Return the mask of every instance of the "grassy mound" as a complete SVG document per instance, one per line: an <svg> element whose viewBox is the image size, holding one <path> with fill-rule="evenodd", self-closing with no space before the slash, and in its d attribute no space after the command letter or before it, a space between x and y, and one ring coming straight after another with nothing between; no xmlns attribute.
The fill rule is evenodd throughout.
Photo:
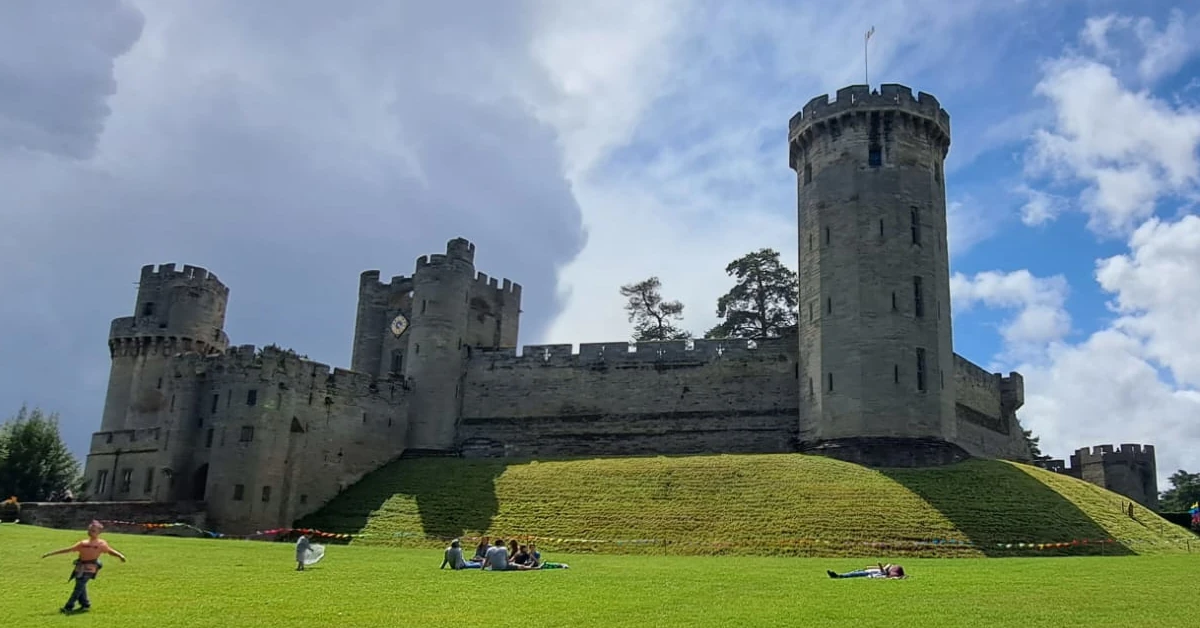
<svg viewBox="0 0 1200 628"><path fill-rule="evenodd" d="M1138 505L1133 519L1126 514L1127 499L1091 484L1028 466L998 461L972 461L944 468L877 470L821 457L797 455L724 455L543 461L419 459L397 461L370 475L298 525L334 532L361 532L355 544L430 547L453 537L471 538L481 534L534 539L540 546L554 550L615 553L864 556L878 555L939 556L1187 553L1197 537Z"/></svg>

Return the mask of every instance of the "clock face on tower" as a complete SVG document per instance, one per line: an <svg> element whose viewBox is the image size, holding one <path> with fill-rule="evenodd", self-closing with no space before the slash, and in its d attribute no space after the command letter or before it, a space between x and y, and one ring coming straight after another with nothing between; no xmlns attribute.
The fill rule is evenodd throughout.
<svg viewBox="0 0 1200 628"><path fill-rule="evenodd" d="M390 322L390 329L394 336L398 338L406 331L409 325L409 320L402 314L397 316Z"/></svg>

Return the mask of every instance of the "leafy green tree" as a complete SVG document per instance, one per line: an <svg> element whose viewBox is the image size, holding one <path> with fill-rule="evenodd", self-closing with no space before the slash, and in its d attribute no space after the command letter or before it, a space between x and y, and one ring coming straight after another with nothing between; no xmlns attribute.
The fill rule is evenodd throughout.
<svg viewBox="0 0 1200 628"><path fill-rule="evenodd" d="M642 281L626 285L620 287L620 294L628 299L624 309L628 312L628 320L634 324L634 333L633 337L634 341L684 340L691 337L691 333L676 326L675 322L682 320L683 304L678 301L665 301L661 295L661 282L658 277L651 277Z"/></svg>
<svg viewBox="0 0 1200 628"><path fill-rule="evenodd" d="M1033 436L1032 430L1028 429L1023 429L1023 434L1025 441L1029 448L1033 460L1040 461L1050 460L1053 457L1048 455L1043 455L1040 449L1040 436Z"/></svg>
<svg viewBox="0 0 1200 628"><path fill-rule="evenodd" d="M1200 502L1200 473L1189 473L1183 470L1179 470L1168 478L1172 488L1160 493L1160 509L1164 512L1186 512L1193 503Z"/></svg>
<svg viewBox="0 0 1200 628"><path fill-rule="evenodd" d="M45 501L67 490L78 491L80 487L80 466L61 439L58 413L47 415L39 408L29 409L23 406L15 416L9 418L0 428L0 495L17 497L19 501Z"/></svg>
<svg viewBox="0 0 1200 628"><path fill-rule="evenodd" d="M798 274L782 264L779 253L773 249L765 248L747 254L731 262L725 269L727 274L737 279L734 287L717 301L717 317L723 321L706 333L705 338L736 338L759 339L781 336L783 330L796 324L798 303Z"/></svg>

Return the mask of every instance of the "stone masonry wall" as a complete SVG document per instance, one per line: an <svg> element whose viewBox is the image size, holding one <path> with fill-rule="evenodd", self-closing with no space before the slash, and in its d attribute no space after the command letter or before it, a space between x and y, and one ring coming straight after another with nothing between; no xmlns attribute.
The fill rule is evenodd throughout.
<svg viewBox="0 0 1200 628"><path fill-rule="evenodd" d="M253 347L242 347L214 363L210 377L212 394L233 403L218 403L219 409L210 420L211 442L195 453L195 465L209 465L205 497L213 523L227 533L244 533L290 522L315 510L365 474L399 456L404 451L408 392L399 382L380 382L367 375L330 367L273 351L256 354Z"/></svg>
<svg viewBox="0 0 1200 628"><path fill-rule="evenodd" d="M21 522L44 527L63 529L84 530L92 520L111 521L127 521L141 523L166 523L183 522L205 530L208 523L203 502L124 502L33 503L21 503ZM105 524L107 528L124 532L143 532L145 528Z"/></svg>
<svg viewBox="0 0 1200 628"><path fill-rule="evenodd" d="M795 451L799 425L796 354L792 340L764 341L751 349L746 342L696 340L690 350L685 342L583 344L575 355L571 345L526 346L519 357L512 351L474 352L467 368L459 442L467 456L609 455Z"/></svg>
<svg viewBox="0 0 1200 628"><path fill-rule="evenodd" d="M974 456L1018 460L1029 460L1029 454L1020 426L1015 416L1005 411L1002 398L1003 376L985 370L955 353L954 359L956 387L956 408L957 431L954 441Z"/></svg>

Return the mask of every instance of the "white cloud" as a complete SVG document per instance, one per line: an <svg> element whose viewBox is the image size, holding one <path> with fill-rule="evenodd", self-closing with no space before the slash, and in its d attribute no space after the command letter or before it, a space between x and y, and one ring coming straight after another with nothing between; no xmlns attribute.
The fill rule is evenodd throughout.
<svg viewBox="0 0 1200 628"><path fill-rule="evenodd" d="M958 272L951 276L952 305L957 312L970 311L976 304L993 309L1016 310L1015 316L1003 322L999 330L1006 347L1000 357L1007 361L1018 360L1037 353L1050 343L1059 341L1071 331L1071 319L1065 308L1069 288L1065 277L1058 275L1040 279L1025 269L1011 272L989 271L977 273L971 277Z"/></svg>
<svg viewBox="0 0 1200 628"><path fill-rule="evenodd" d="M1022 206L1020 212L1022 222L1028 226L1036 226L1051 222L1069 208L1069 202L1061 196L1030 188L1027 184L1022 184L1016 187L1015 193L1028 197L1026 201Z"/></svg>
<svg viewBox="0 0 1200 628"><path fill-rule="evenodd" d="M964 253L980 242L984 241L996 233L996 221L988 219L985 208L969 197L962 200L952 201L947 204L947 229L948 249L952 259Z"/></svg>
<svg viewBox="0 0 1200 628"><path fill-rule="evenodd" d="M1053 128L1037 130L1028 156L1027 171L1030 175L1051 175L1064 182L1081 181L1086 187L1080 198L1081 207L1089 216L1089 227L1102 234L1124 234L1154 213L1157 202L1165 197L1191 194L1200 180L1200 159L1195 152L1200 144L1200 111L1170 105L1148 93L1125 90L1109 67L1087 59L1069 58L1051 62L1035 91L1051 100L1057 108L1057 121Z"/></svg>
<svg viewBox="0 0 1200 628"><path fill-rule="evenodd" d="M1043 449L1063 457L1080 446L1126 442L1155 444L1161 490L1172 471L1200 467L1200 357L1200 330L1195 323L1200 302L1200 217L1178 214L1195 199L1200 178L1200 111L1176 101L1173 106L1147 89L1128 88L1118 78L1126 50L1114 41L1117 33L1133 34L1144 51L1137 62L1139 79L1148 84L1178 70L1196 47L1182 35L1194 20L1175 11L1164 31L1156 31L1151 20L1112 16L1090 20L1080 37L1096 55L1091 59L1068 55L1044 65L1045 76L1036 89L1056 107L1057 123L1035 135L1027 163L1027 173L1085 184L1078 200L1094 232L1128 236L1128 252L1096 261L1095 280L1110 299L1111 318L1077 345L1049 336L1037 352L1026 352L1022 363L1012 365L1026 376L1026 403L1020 415L1024 424L1042 436ZM1066 204L1042 191L1026 187L1030 202L1023 213L1026 224L1040 224L1062 212ZM1174 200L1178 208L1173 220L1156 217ZM992 302L1003 305L1013 301L996 298Z"/></svg>

